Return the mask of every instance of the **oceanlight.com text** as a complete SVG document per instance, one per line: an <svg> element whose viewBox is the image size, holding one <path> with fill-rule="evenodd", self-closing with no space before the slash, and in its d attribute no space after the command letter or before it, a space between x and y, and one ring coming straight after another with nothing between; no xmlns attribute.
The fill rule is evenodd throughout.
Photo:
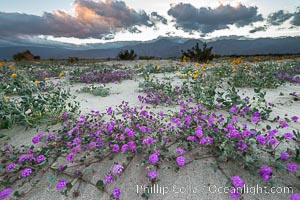
<svg viewBox="0 0 300 200"><path fill-rule="evenodd" d="M194 193L194 194L198 193L200 194L204 192L202 191L207 191L212 194L220 193L227 194L231 192L229 191L235 190L240 193L251 194L255 195L256 194L292 194L293 192L293 188L291 187L270 187L257 185L253 186L244 185L244 187L240 187L236 188L232 187L227 187L212 185L208 186L190 185L183 186L181 185L167 185L169 186L163 185L155 184L151 186L140 185L136 185L136 193L140 194L144 193L153 194L160 194L165 195L169 193L181 194Z"/></svg>

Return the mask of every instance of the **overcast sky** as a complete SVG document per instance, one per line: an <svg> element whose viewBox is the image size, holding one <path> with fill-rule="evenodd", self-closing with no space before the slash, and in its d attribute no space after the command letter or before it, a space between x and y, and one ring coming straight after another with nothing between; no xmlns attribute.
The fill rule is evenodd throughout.
<svg viewBox="0 0 300 200"><path fill-rule="evenodd" d="M243 0L239 1L231 0L227 1L203 0L153 0L149 1L135 0L118 1L106 0L0 0L0 39L8 40L24 38L33 40L43 38L49 40L61 41L80 44L84 43L110 41L150 40L162 36L171 36L188 37L208 39L217 37L230 36L241 36L253 38L266 37L295 36L300 36L300 0Z"/></svg>

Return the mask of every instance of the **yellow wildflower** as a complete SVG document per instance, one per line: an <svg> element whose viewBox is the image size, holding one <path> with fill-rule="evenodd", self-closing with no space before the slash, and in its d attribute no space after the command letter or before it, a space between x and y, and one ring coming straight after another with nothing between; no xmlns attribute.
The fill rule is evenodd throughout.
<svg viewBox="0 0 300 200"><path fill-rule="evenodd" d="M182 78L186 78L187 76L187 74L182 74Z"/></svg>
<svg viewBox="0 0 300 200"><path fill-rule="evenodd" d="M4 97L4 101L7 102L9 101L9 97Z"/></svg>
<svg viewBox="0 0 300 200"><path fill-rule="evenodd" d="M237 57L239 58L236 58L231 61L231 65L235 65L241 63L242 61L242 57Z"/></svg>
<svg viewBox="0 0 300 200"><path fill-rule="evenodd" d="M198 68L197 71L196 69L194 73L197 74L199 72Z"/></svg>
<svg viewBox="0 0 300 200"><path fill-rule="evenodd" d="M195 66L199 66L199 63L197 62L195 62Z"/></svg>
<svg viewBox="0 0 300 200"><path fill-rule="evenodd" d="M49 80L49 78L45 77L44 79L45 81Z"/></svg>
<svg viewBox="0 0 300 200"><path fill-rule="evenodd" d="M160 69L160 65L157 65L156 68L158 71Z"/></svg>
<svg viewBox="0 0 300 200"><path fill-rule="evenodd" d="M11 65L8 67L11 69L15 69L15 66Z"/></svg>
<svg viewBox="0 0 300 200"><path fill-rule="evenodd" d="M2 68L3 64L2 60L1 62L0 60L0 68Z"/></svg>
<svg viewBox="0 0 300 200"><path fill-rule="evenodd" d="M205 65L204 63L201 67L201 71L203 71L205 69Z"/></svg>
<svg viewBox="0 0 300 200"><path fill-rule="evenodd" d="M17 76L16 72L15 74L14 72L11 76L12 78Z"/></svg>
<svg viewBox="0 0 300 200"><path fill-rule="evenodd" d="M197 78L197 74L195 72L192 77L193 79Z"/></svg>
<svg viewBox="0 0 300 200"><path fill-rule="evenodd" d="M34 83L35 84L37 85L39 82L38 80L35 80Z"/></svg>
<svg viewBox="0 0 300 200"><path fill-rule="evenodd" d="M61 78L63 76L63 72L60 72L59 74L59 78Z"/></svg>

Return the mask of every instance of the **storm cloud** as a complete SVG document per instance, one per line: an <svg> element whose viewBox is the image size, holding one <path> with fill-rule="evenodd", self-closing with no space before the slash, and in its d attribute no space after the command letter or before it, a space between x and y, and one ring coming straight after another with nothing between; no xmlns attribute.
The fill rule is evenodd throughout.
<svg viewBox="0 0 300 200"><path fill-rule="evenodd" d="M122 30L138 31L137 26L153 27L159 21L163 21L164 18L157 14L158 13L148 15L145 11L137 11L128 7L123 1L116 1L108 0L96 2L84 0L76 0L73 5L74 11L74 15L71 15L63 11L46 12L41 16L17 13L12 13L0 12L0 37L24 36L51 35L55 37L65 37L88 38L101 38L108 34L110 35Z"/></svg>
<svg viewBox="0 0 300 200"><path fill-rule="evenodd" d="M300 26L300 7L298 7L296 12L293 14L293 18L291 22L291 24L296 26Z"/></svg>
<svg viewBox="0 0 300 200"><path fill-rule="evenodd" d="M166 25L167 23L167 19L160 15L156 12L152 12L151 15L151 17L152 21L157 22L161 22L161 23Z"/></svg>
<svg viewBox="0 0 300 200"><path fill-rule="evenodd" d="M181 3L174 6L168 10L168 15L172 16L175 22L175 26L184 30L188 32L195 31L200 31L203 33L209 33L217 30L229 28L228 25L235 25L239 27L245 26L257 21L262 21L263 19L261 14L258 14L258 7L248 7L240 4L236 7L229 5L221 5L217 8L203 7L197 8L190 4Z"/></svg>
<svg viewBox="0 0 300 200"><path fill-rule="evenodd" d="M286 12L282 10L280 10L278 11L273 13L268 16L267 22L272 25L280 25L282 24L293 16L293 14L291 13Z"/></svg>
<svg viewBox="0 0 300 200"><path fill-rule="evenodd" d="M249 33L252 33L264 31L269 27L266 26L259 26L261 27L256 27L250 30Z"/></svg>
<svg viewBox="0 0 300 200"><path fill-rule="evenodd" d="M290 13L286 11L280 10L276 12L272 13L268 16L267 21L269 25L273 25L277 26L282 24L286 21L291 19L290 23L295 26L300 26L300 7L298 7L296 11L292 13Z"/></svg>

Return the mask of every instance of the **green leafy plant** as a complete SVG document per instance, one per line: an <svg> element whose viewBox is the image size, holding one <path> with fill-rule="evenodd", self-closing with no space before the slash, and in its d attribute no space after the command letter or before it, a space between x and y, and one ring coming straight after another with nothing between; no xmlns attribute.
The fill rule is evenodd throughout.
<svg viewBox="0 0 300 200"><path fill-rule="evenodd" d="M117 57L118 59L123 60L134 60L137 56L134 51L135 50L130 49L132 50L124 50L120 52L119 53Z"/></svg>
<svg viewBox="0 0 300 200"><path fill-rule="evenodd" d="M110 89L108 88L103 87L105 86L99 86L89 85L91 86L86 86L80 89L78 92L83 93L88 93L92 94L96 96L99 96L104 97L109 96L110 92Z"/></svg>
<svg viewBox="0 0 300 200"><path fill-rule="evenodd" d="M182 56L183 57L187 58L194 62L205 62L209 61L213 59L213 56L212 51L213 47L207 47L207 43L203 43L203 47L202 50L199 46L199 43L195 43L197 44L191 49L185 50L187 51L181 50Z"/></svg>

